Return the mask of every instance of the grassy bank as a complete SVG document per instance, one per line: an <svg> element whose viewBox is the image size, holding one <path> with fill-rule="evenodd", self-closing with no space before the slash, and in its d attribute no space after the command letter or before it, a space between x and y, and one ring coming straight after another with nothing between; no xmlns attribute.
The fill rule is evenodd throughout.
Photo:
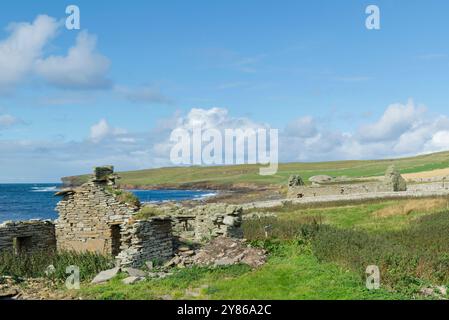
<svg viewBox="0 0 449 320"><path fill-rule="evenodd" d="M218 166L212 167L175 167L123 172L118 173L121 177L120 183L125 186L142 187L149 186L156 187L190 188L223 188L254 186L284 185L291 174L300 174L305 181L312 176L320 174L335 176L362 177L382 176L389 165L395 164L402 173L413 173L445 168L449 167L449 152L445 152L409 158L389 160L345 161L306 163L286 163L280 164L277 174L270 176L259 176L259 165ZM87 180L87 176L78 176L65 179L78 184Z"/></svg>

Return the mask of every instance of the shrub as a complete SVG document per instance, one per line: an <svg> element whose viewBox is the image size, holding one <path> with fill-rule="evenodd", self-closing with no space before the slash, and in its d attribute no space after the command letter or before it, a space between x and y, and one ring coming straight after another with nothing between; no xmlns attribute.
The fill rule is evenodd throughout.
<svg viewBox="0 0 449 320"><path fill-rule="evenodd" d="M137 196L135 195L131 192L119 189L109 188L108 187L108 191L114 195L119 202L128 204L134 207L139 208L140 208L141 204L141 203Z"/></svg>
<svg viewBox="0 0 449 320"><path fill-rule="evenodd" d="M377 265L380 269L382 283L390 288L400 290L409 290L418 286L424 281L440 284L449 282L449 235L447 231L449 227L449 213L441 213L423 217L414 222L410 228L402 231L373 234L362 231L341 229L330 226L322 226L315 234L312 241L312 250L320 260L336 262L352 270L364 275L366 267L370 265Z"/></svg>
<svg viewBox="0 0 449 320"><path fill-rule="evenodd" d="M145 220L155 216L159 216L163 213L161 211L156 208L152 206L143 206L135 216L135 219L141 220Z"/></svg>

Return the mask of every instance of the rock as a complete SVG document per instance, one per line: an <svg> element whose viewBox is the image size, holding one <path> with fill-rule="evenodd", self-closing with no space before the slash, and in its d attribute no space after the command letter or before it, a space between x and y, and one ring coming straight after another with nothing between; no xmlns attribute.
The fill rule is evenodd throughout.
<svg viewBox="0 0 449 320"><path fill-rule="evenodd" d="M305 184L302 178L298 175L291 175L289 178L288 182L288 186L291 187L293 187L304 186Z"/></svg>
<svg viewBox="0 0 449 320"><path fill-rule="evenodd" d="M442 295L446 296L447 294L447 287L443 286L437 286L436 288L439 292Z"/></svg>
<svg viewBox="0 0 449 320"><path fill-rule="evenodd" d="M235 263L234 259L228 258L223 258L215 261L215 266L224 266L231 265Z"/></svg>
<svg viewBox="0 0 449 320"><path fill-rule="evenodd" d="M154 267L153 261L148 261L144 264L147 266L148 270L152 270Z"/></svg>
<svg viewBox="0 0 449 320"><path fill-rule="evenodd" d="M423 295L428 296L432 296L434 293L434 289L432 288L421 288L420 293Z"/></svg>
<svg viewBox="0 0 449 320"><path fill-rule="evenodd" d="M0 298L6 299L7 298L12 298L18 295L19 293L19 291L18 290L14 288L10 288L5 291L0 291Z"/></svg>
<svg viewBox="0 0 449 320"><path fill-rule="evenodd" d="M129 277L128 277L122 280L122 283L128 285L136 283L145 279L143 278L145 277L131 276Z"/></svg>
<svg viewBox="0 0 449 320"><path fill-rule="evenodd" d="M225 225L232 226L236 225L236 219L234 217L230 216L226 216L225 218L224 216L223 222Z"/></svg>
<svg viewBox="0 0 449 320"><path fill-rule="evenodd" d="M145 277L146 275L147 274L143 271L135 268L131 268L127 267L129 268L125 268L122 270L129 274L129 276L134 277Z"/></svg>
<svg viewBox="0 0 449 320"><path fill-rule="evenodd" d="M191 249L187 246L182 246L178 248L178 251L181 252L189 251Z"/></svg>
<svg viewBox="0 0 449 320"><path fill-rule="evenodd" d="M333 181L333 177L326 175L316 175L318 176L313 176L309 178L309 181L313 183L317 183L318 184L331 182Z"/></svg>
<svg viewBox="0 0 449 320"><path fill-rule="evenodd" d="M386 184L393 192L407 191L407 185L405 180L401 175L394 165L391 165L387 170L385 174L384 184Z"/></svg>
<svg viewBox="0 0 449 320"><path fill-rule="evenodd" d="M48 276L53 275L56 271L56 267L55 269L54 265L49 265L46 269L45 273L47 277Z"/></svg>
<svg viewBox="0 0 449 320"><path fill-rule="evenodd" d="M115 268L103 271L98 274L91 282L92 284L96 284L106 282L113 278L120 272L120 268L116 267L118 268Z"/></svg>

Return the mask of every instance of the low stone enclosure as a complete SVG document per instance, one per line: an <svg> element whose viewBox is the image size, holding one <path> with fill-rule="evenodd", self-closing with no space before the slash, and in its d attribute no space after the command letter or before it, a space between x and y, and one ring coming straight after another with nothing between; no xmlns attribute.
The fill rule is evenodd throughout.
<svg viewBox="0 0 449 320"><path fill-rule="evenodd" d="M49 221L10 222L0 225L0 250L11 248L17 251L49 250L90 251L115 257L119 267L139 267L150 261L162 262L171 259L180 240L188 240L200 244L218 236L233 237L237 238L242 237L241 224L242 209L236 206L220 205L204 205L189 209L178 207L165 207L155 216L141 217L140 203L135 201L135 197L118 188L115 183L118 177L114 174L112 166L96 168L90 180L78 188L62 190L56 194L63 197L56 208L59 213L58 219L53 222Z"/></svg>
<svg viewBox="0 0 449 320"><path fill-rule="evenodd" d="M348 195L353 195L377 193L398 192L402 192L407 191L407 185L405 180L394 166L390 166L387 170L384 178L380 181L364 181L350 180L346 178L334 179L332 177L324 176L311 177L312 185L307 186L299 176L294 176L290 177L288 185L288 193L287 198L304 198L325 196Z"/></svg>

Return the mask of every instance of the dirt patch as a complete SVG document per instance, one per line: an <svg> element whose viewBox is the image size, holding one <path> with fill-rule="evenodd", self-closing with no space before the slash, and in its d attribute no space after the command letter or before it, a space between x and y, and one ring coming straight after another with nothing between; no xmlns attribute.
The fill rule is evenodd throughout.
<svg viewBox="0 0 449 320"><path fill-rule="evenodd" d="M430 171L422 172L415 173L405 174L402 175L404 179L409 180L423 179L434 178L439 178L448 177L449 175L449 168L444 168L446 169L439 169Z"/></svg>
<svg viewBox="0 0 449 320"><path fill-rule="evenodd" d="M449 208L449 199L439 198L437 199L428 199L410 200L401 202L384 208L380 210L374 212L373 215L377 217L387 217L401 215L408 215L414 212L421 213L431 213L439 211L445 209Z"/></svg>

